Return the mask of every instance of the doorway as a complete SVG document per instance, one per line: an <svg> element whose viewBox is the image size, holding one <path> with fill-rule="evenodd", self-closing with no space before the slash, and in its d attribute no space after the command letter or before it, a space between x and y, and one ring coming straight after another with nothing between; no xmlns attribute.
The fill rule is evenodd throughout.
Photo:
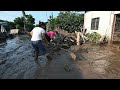
<svg viewBox="0 0 120 90"><path fill-rule="evenodd" d="M115 14L114 17L113 26L112 39L112 43L115 44L120 44L120 14Z"/></svg>

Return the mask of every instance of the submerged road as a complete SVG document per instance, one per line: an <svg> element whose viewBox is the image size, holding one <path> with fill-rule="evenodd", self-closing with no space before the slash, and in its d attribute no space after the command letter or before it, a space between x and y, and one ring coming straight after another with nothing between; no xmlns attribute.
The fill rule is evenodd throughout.
<svg viewBox="0 0 120 90"><path fill-rule="evenodd" d="M52 54L50 55L51 59L47 58L44 56L39 57L38 62L36 62L34 61L33 52L32 46L30 41L30 37L26 35L19 35L21 36L17 36L13 39L7 40L7 43L0 44L0 79L84 79L119 79L120 77L120 54L119 56L120 50L117 50L116 47L109 46L111 47L106 46L102 47L97 45L95 46L89 44L85 44L78 49L78 50L76 54L78 61L75 61L71 60L70 56L70 52L67 51L69 50L61 50L53 51L55 50L50 50L50 48L47 48L47 51ZM77 50L77 48L79 48L79 46L71 46L73 47L73 51ZM66 64L70 69L70 71L66 71L65 66ZM70 50L71 49L72 51L72 48L68 49Z"/></svg>
<svg viewBox="0 0 120 90"><path fill-rule="evenodd" d="M72 78L73 79L77 79L81 78L81 75L79 71L79 68L76 68L75 64L73 64L73 63L70 59L67 52L63 51L57 52L56 51L52 57L51 55L52 59L53 60L48 60L47 58L43 56L39 57L39 59L37 63L34 61L33 52L32 46L30 41L30 37L26 35L20 35L22 36L17 36L13 39L7 40L7 44L4 44L0 45L0 79L68 79ZM69 72L65 72L64 67L65 64L70 65L73 71Z"/></svg>
<svg viewBox="0 0 120 90"><path fill-rule="evenodd" d="M20 79L25 78L25 79L34 78L34 75L37 68L35 64L33 55L32 54L32 47L30 43L30 38L27 36L17 36L16 38L9 40L7 40L7 44L0 46L0 78L3 79L18 79L16 78Z"/></svg>

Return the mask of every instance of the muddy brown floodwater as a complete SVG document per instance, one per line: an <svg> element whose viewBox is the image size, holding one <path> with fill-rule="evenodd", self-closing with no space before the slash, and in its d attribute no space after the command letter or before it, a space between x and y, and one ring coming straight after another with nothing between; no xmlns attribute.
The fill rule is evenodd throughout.
<svg viewBox="0 0 120 90"><path fill-rule="evenodd" d="M66 50L62 49L62 50L57 49L59 50L54 51L48 47L47 46L47 50L50 54L50 56L49 58L42 56L40 56L38 62L35 62L34 60L33 53L33 49L31 45L30 38L29 36L25 35L19 35L21 36L17 36L13 39L7 40L7 43L4 44L0 44L0 79L120 79L120 51L118 47L120 45L114 46L103 46L87 44L83 44L82 46L73 46L70 48ZM72 54L75 59L73 61L71 57L70 56L72 51ZM66 69L65 66L69 67L69 70Z"/></svg>
<svg viewBox="0 0 120 90"><path fill-rule="evenodd" d="M4 44L0 46L0 79L58 79L56 78L60 79L81 78L81 76L79 72L79 70L74 70L70 72L66 72L64 69L64 65L67 64L69 64L73 66L70 68L76 68L74 64L69 59L68 53L64 51L57 51L51 54L51 59L47 59L46 57L42 56L40 56L38 62L35 62L34 59L33 55L33 51L30 40L30 37L26 35L20 35L22 36L17 36L17 37L13 39L7 40L7 44ZM50 51L48 47L47 50L47 51L51 52L51 49Z"/></svg>

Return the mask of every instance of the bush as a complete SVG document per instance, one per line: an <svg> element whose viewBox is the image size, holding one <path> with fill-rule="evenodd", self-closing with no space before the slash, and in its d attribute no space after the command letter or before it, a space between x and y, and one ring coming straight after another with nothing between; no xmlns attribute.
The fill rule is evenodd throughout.
<svg viewBox="0 0 120 90"><path fill-rule="evenodd" d="M85 35L87 36L89 41L93 43L98 43L101 37L101 35L99 33L95 32L91 33L92 34L88 33Z"/></svg>

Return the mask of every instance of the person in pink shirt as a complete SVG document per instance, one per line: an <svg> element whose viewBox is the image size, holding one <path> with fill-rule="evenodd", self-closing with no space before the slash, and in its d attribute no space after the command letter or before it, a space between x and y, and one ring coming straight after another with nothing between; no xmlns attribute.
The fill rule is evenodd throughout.
<svg viewBox="0 0 120 90"><path fill-rule="evenodd" d="M55 34L55 33L56 32L51 31L47 32L47 34L52 40L54 38Z"/></svg>
<svg viewBox="0 0 120 90"><path fill-rule="evenodd" d="M53 40L55 36L56 32L52 31L50 31L45 34L46 38L48 41L48 42L52 42L50 41Z"/></svg>

